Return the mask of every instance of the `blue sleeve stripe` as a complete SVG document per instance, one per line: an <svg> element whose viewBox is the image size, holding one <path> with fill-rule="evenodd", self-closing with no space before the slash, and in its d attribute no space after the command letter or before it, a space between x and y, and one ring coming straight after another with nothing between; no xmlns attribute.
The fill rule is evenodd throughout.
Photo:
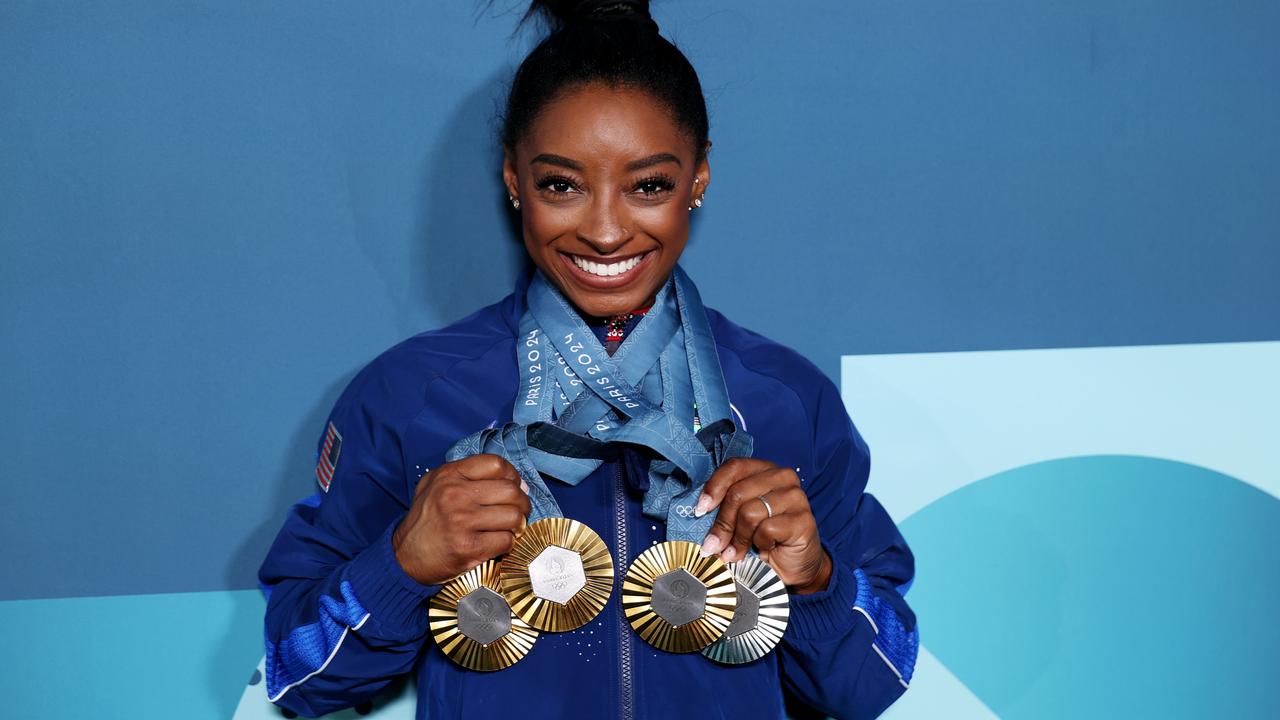
<svg viewBox="0 0 1280 720"><path fill-rule="evenodd" d="M343 603L321 593L319 600L319 621L295 628L284 640L277 644L268 637L266 643L265 676L269 702L276 702L289 690L324 670L336 655L350 630L357 630L369 619L369 614L355 596L349 582L343 581L340 585Z"/></svg>
<svg viewBox="0 0 1280 720"><path fill-rule="evenodd" d="M859 612L867 619L876 635L872 647L898 677L904 688L909 685L918 653L918 634L916 630L907 631L891 606L883 601L875 594L865 573L860 569L855 569L854 573L857 581L857 592L854 609Z"/></svg>

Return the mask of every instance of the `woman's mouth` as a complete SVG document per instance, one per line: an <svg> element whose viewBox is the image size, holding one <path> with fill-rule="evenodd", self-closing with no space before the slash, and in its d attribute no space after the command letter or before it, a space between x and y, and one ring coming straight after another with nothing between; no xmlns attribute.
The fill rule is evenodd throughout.
<svg viewBox="0 0 1280 720"><path fill-rule="evenodd" d="M653 253L652 249L640 254L616 258L605 258L577 255L561 252L560 255L572 270L572 274L583 284L597 288L615 288L624 285L637 275L639 270Z"/></svg>

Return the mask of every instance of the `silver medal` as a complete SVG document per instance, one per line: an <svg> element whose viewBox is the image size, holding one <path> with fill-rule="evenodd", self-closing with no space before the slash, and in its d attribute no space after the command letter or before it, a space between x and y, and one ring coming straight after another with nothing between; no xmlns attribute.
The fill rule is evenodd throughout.
<svg viewBox="0 0 1280 720"><path fill-rule="evenodd" d="M729 565L736 583L737 601L733 619L721 638L702 650L702 654L720 663L739 664L756 660L771 651L782 638L789 620L789 598L785 585L773 569L758 557L750 554L739 561Z"/></svg>

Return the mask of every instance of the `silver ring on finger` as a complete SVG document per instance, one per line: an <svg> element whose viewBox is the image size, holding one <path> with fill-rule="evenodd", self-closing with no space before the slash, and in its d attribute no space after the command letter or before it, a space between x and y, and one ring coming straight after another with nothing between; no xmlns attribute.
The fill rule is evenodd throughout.
<svg viewBox="0 0 1280 720"><path fill-rule="evenodd" d="M764 494L757 497L765 506L768 518L772 518L774 516L774 512L771 505L766 498Z"/></svg>

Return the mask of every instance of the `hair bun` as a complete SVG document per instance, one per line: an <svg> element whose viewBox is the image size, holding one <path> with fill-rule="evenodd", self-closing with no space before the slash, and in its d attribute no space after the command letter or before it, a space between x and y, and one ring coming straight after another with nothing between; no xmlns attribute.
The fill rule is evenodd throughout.
<svg viewBox="0 0 1280 720"><path fill-rule="evenodd" d="M603 20L626 19L640 20L652 23L648 0L533 0L528 14L542 14L551 24L554 29L560 29L566 26Z"/></svg>

